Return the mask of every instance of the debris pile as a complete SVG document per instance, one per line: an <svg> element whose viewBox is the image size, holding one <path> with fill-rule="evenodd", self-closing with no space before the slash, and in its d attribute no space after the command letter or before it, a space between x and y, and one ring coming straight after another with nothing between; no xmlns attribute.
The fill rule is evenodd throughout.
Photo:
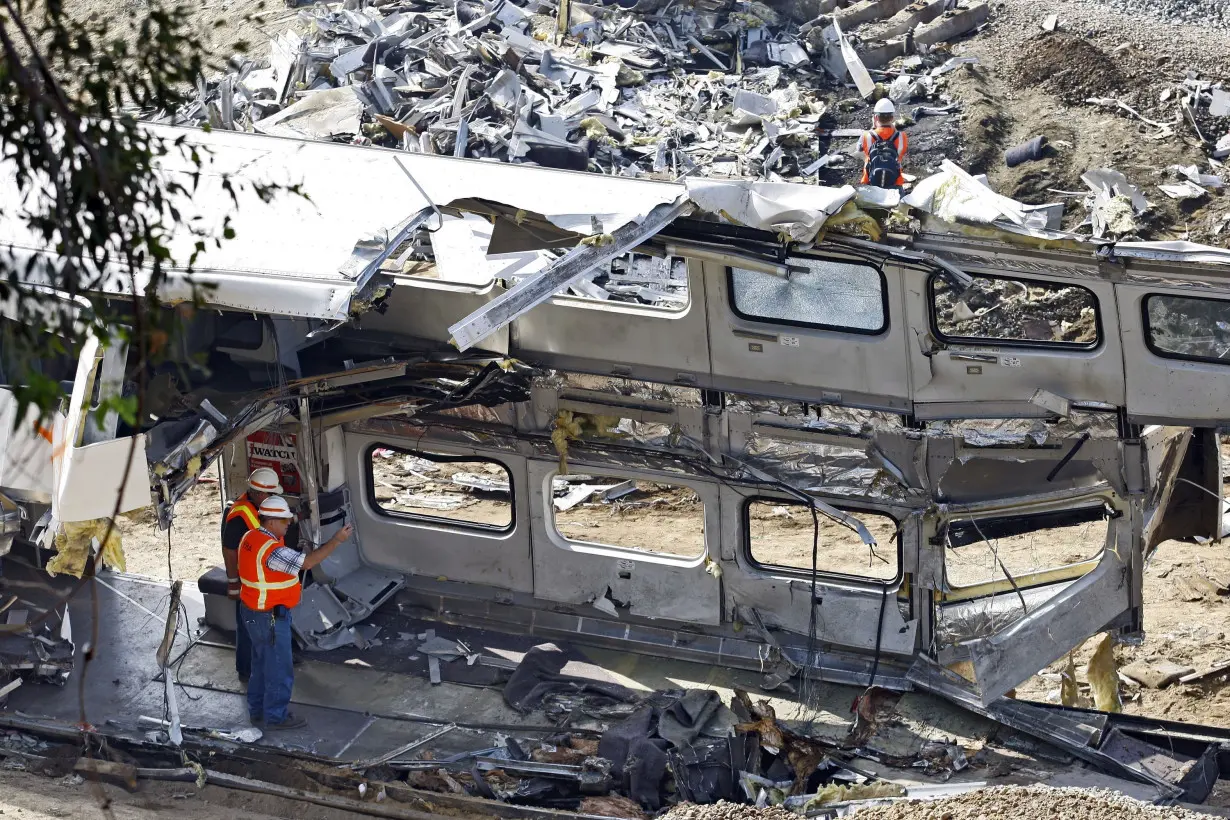
<svg viewBox="0 0 1230 820"><path fill-rule="evenodd" d="M200 83L197 100L174 115L174 122L295 137L382 145L412 151L635 176L678 177L683 174L799 180L847 162L854 143L835 145L833 139L859 136L868 116L867 100L889 95L902 107L917 101L912 118L952 114L956 107L938 95L937 79L960 62L949 61L941 44L986 23L990 11L986 2L862 3L837 11L829 1L776 9L756 0L709 0L689 5L644 0L632 7L545 0L447 3L424 0L413 3L318 5L298 10L297 27L274 38L267 66L235 56L229 74ZM904 68L874 83L869 73L900 59ZM858 97L841 87L852 77Z"/></svg>
<svg viewBox="0 0 1230 820"><path fill-rule="evenodd" d="M1034 817L1073 818L1113 818L1125 820L1199 820L1207 815L1172 806L1156 806L1138 801L1119 793L1103 789L1053 788L1043 786L987 788L933 801L896 801L888 805L874 806L862 809L855 815L861 820L929 820L934 817L949 820L981 820L985 818ZM694 820L709 820L707 813L694 814Z"/></svg>
<svg viewBox="0 0 1230 820"><path fill-rule="evenodd" d="M1046 287L1010 280L975 277L969 287L960 291L946 280L936 279L932 286L936 293L937 326L945 336L1090 344L1097 341L1096 303L1090 291L1071 287Z"/></svg>
<svg viewBox="0 0 1230 820"><path fill-rule="evenodd" d="M8 695L22 685L24 677L64 685L73 667L74 648L66 608L61 606L49 611L16 595L0 597L0 707L5 703ZM28 624L32 633L21 632Z"/></svg>
<svg viewBox="0 0 1230 820"><path fill-rule="evenodd" d="M405 775L410 784L421 789L580 810L586 813L611 814L604 809L621 809L615 816L636 818L674 806L669 817L687 818L690 804L712 804L735 819L756 807L779 807L776 817L797 816L831 804L907 797L910 787L870 773L855 762L860 757L946 778L969 765L963 749L954 743L926 742L914 758L890 760L863 747L883 720L891 722L893 696L874 698L880 715L863 719L843 742L824 741L792 729L779 722L769 701L755 701L738 689L728 704L713 690L685 689L638 692L610 682L563 673L571 654L551 643L531 648L504 685L504 702L521 715L541 711L560 731L546 738L507 738L501 745L437 759L387 758L379 762ZM448 640L434 639L445 651L455 649Z"/></svg>

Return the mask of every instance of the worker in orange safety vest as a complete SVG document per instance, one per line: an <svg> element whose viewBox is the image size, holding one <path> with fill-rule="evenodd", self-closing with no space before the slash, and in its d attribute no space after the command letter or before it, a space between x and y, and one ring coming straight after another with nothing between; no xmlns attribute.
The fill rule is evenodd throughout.
<svg viewBox="0 0 1230 820"><path fill-rule="evenodd" d="M224 514L221 536L228 597L236 602L236 647L235 666L239 680L244 683L249 682L251 649L240 620L240 581L238 571L238 552L242 538L249 532L259 528L258 506L271 495L280 495L283 491L278 474L272 468L262 467L252 471L248 479L248 490L234 500Z"/></svg>
<svg viewBox="0 0 1230 820"><path fill-rule="evenodd" d="M302 591L300 573L318 565L353 534L353 526L345 525L326 543L306 554L287 546L283 540L295 517L284 498L271 495L258 508L260 527L243 536L238 554L241 622L247 631L251 647L251 675L248 687L249 720L270 729L292 729L305 726L307 722L289 711L294 675L292 652L292 611L300 602Z"/></svg>
<svg viewBox="0 0 1230 820"><path fill-rule="evenodd" d="M860 139L859 148L865 158L861 183L887 189L901 189L905 184L903 169L905 157L908 147L908 136L895 127L895 107L891 99L885 98L877 102L874 109L873 129L864 133Z"/></svg>

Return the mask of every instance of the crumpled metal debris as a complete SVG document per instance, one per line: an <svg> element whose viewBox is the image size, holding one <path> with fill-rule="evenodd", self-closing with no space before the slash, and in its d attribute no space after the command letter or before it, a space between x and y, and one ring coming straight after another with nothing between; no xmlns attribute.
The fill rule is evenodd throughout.
<svg viewBox="0 0 1230 820"><path fill-rule="evenodd" d="M1032 210L1021 203L996 193L983 182L948 160L943 160L941 172L919 181L913 192L901 200L905 204L949 222L964 222L978 224L992 224L1034 232L1046 231L1050 221L1045 213Z"/></svg>
<svg viewBox="0 0 1230 820"><path fill-rule="evenodd" d="M1093 169L1082 175L1082 179L1094 193L1088 203L1094 238L1113 238L1136 233L1140 229L1135 217L1144 213L1150 206L1140 189L1129 182L1122 173L1109 169Z"/></svg>
<svg viewBox="0 0 1230 820"><path fill-rule="evenodd" d="M813 89L832 88L853 70L859 95L869 97L878 87L866 70L913 51L908 31L917 26L923 52L935 15L893 14L888 7L853 16L849 9L807 24L801 9L776 9L755 0L693 4L651 2L599 5L522 0L426 0L412 6L392 3L315 5L298 10L294 29L271 39L268 65L235 57L226 75L199 82L197 98L169 117L174 123L401 148L406 151L498 160L630 176L677 178L684 174L780 179L807 178L827 154L827 133L817 129L827 106ZM918 94L933 94L935 77L971 58L955 58L943 66L927 55L936 72L897 81L891 93L904 104ZM948 15L942 40L965 33ZM818 21L827 26L807 34Z"/></svg>

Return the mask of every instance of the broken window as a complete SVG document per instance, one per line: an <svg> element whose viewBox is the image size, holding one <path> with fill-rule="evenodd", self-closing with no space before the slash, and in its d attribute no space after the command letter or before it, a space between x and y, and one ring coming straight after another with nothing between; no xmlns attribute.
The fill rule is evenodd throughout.
<svg viewBox="0 0 1230 820"><path fill-rule="evenodd" d="M588 546L613 547L653 554L692 559L700 558L705 552L704 504L692 489L682 486L650 481L603 476L557 476L555 480L554 523L557 533L569 542Z"/></svg>
<svg viewBox="0 0 1230 820"><path fill-rule="evenodd" d="M857 533L818 512L818 533L810 506L794 499L754 498L745 505L745 527L748 534L749 557L761 567L811 573L813 546L817 546L817 570L821 573L838 574L887 581L897 579L899 572L899 533L897 524L891 516L859 510L848 510L863 522L878 544L874 549L865 544Z"/></svg>
<svg viewBox="0 0 1230 820"><path fill-rule="evenodd" d="M1056 577L1038 576L1042 571L1069 568L1099 557L1104 549L1108 532L1109 518L1103 505L1042 514L959 520L948 523L946 535L945 569L948 583L955 588L994 582L1008 582L1005 570L1021 588L1078 577L1082 572L1059 573Z"/></svg>
<svg viewBox="0 0 1230 820"><path fill-rule="evenodd" d="M505 531L512 529L514 518L511 475L507 468L494 460L440 454L381 445L369 449L370 491L373 504L387 515L439 524Z"/></svg>
<svg viewBox="0 0 1230 820"><path fill-rule="evenodd" d="M55 382L72 382L75 378L78 362L77 354L66 339L51 334L30 324L22 324L0 316L0 384L10 385L14 377L25 372L36 372ZM55 350L55 355L29 359L31 347L44 347Z"/></svg>
<svg viewBox="0 0 1230 820"><path fill-rule="evenodd" d="M1230 352L1230 301L1156 294L1146 297L1144 314L1147 327L1149 348L1161 357L1230 363L1226 357Z"/></svg>
<svg viewBox="0 0 1230 820"><path fill-rule="evenodd" d="M422 229L396 249L383 268L389 272L480 287L499 279L511 285L547 269L572 248L520 250L490 255L486 252L492 240L493 225L487 220L472 213L460 217L444 215L438 230ZM676 256L658 257L640 253L626 253L614 258L607 266L586 273L559 294L579 298L658 307L670 311L683 311L689 303L686 259Z"/></svg>
<svg viewBox="0 0 1230 820"><path fill-rule="evenodd" d="M658 257L637 253L628 253L614 258L606 269L590 278L587 274L580 283L574 283L570 289L570 295L615 302L649 305L671 311L682 311L689 305L689 295L686 259L677 256Z"/></svg>
<svg viewBox="0 0 1230 820"><path fill-rule="evenodd" d="M1096 298L1092 292L1082 287L995 277L977 276L964 291L944 277L937 275L931 278L932 307L936 329L940 338L1017 343L1029 343L1093 347L1101 340Z"/></svg>
<svg viewBox="0 0 1230 820"><path fill-rule="evenodd" d="M786 262L789 272L786 276L768 272L732 267L727 269L733 312L742 319L876 335L887 327L887 308L884 278L879 270L867 264L802 257L789 257Z"/></svg>

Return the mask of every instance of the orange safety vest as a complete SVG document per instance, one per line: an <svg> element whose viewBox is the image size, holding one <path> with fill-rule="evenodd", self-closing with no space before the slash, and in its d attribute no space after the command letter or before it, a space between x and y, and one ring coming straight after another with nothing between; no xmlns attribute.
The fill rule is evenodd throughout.
<svg viewBox="0 0 1230 820"><path fill-rule="evenodd" d="M296 606L301 598L301 586L297 575L272 570L267 567L266 561L271 551L284 544L282 540L264 529L256 529L245 534L240 544L238 562L241 585L240 598L243 604L254 611L268 611L279 605L290 607Z"/></svg>
<svg viewBox="0 0 1230 820"><path fill-rule="evenodd" d="M250 531L258 529L260 526L257 508L249 498L246 492L235 500L225 518L226 523L237 517L242 517L247 525Z"/></svg>

